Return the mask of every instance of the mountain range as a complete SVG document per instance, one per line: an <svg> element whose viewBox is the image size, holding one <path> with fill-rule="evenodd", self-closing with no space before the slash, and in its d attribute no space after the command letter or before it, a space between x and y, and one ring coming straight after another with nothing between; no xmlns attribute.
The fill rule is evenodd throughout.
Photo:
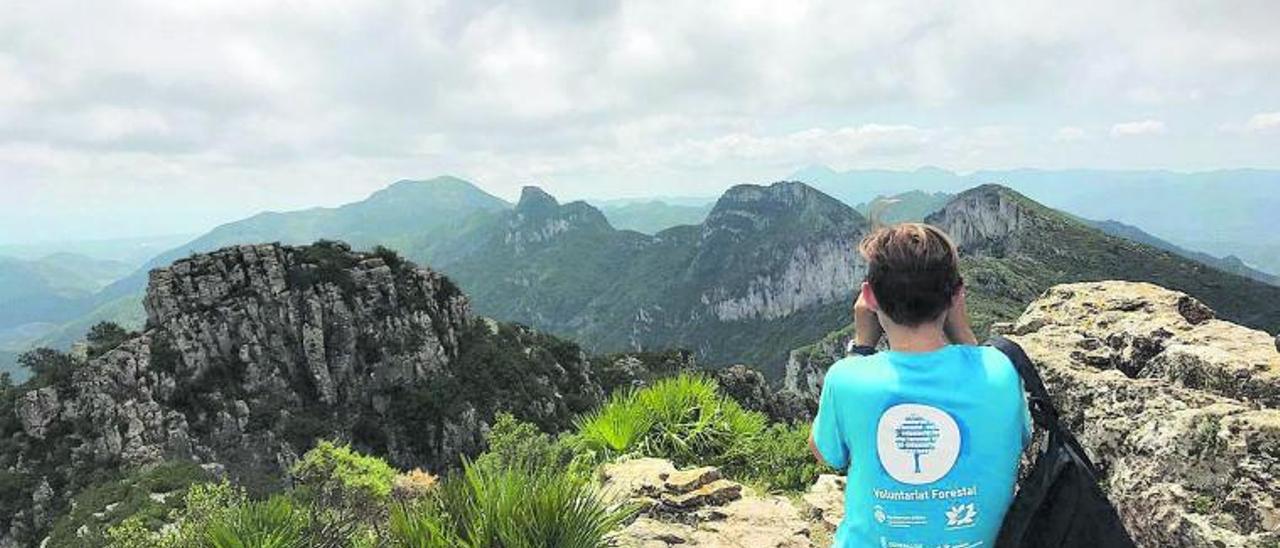
<svg viewBox="0 0 1280 548"><path fill-rule="evenodd" d="M1280 170L1239 169L1184 173L1160 170L1049 170L1035 169L989 170L961 174L933 167L909 171L871 170L838 171L825 166L812 166L794 172L790 178L808 183L846 203L855 204L910 191L958 193L981 184L995 183L1007 186L1044 205L1088 219L1107 219L1133 225L1183 247L1223 255L1234 255L1265 272L1280 273L1280 233L1259 228L1271 225L1280 207Z"/></svg>
<svg viewBox="0 0 1280 548"><path fill-rule="evenodd" d="M1043 205L1007 187L989 184L969 189L951 198L943 208L927 216L923 221L948 231L959 248L970 317L980 338L985 338L997 323L1010 322L1047 289L1061 283L1116 280L1149 282L1184 292L1210 305L1221 318L1275 334L1280 328L1280 287L1194 261L1177 253L1104 232L1089 222ZM815 388L823 370L844 354L844 346L852 335L852 326L845 325L810 344L795 349L789 357L784 383L787 388L810 396L810 405L817 405Z"/></svg>
<svg viewBox="0 0 1280 548"><path fill-rule="evenodd" d="M1274 285L1280 285L1280 276L1257 269L1234 255L1217 256L1183 247L1146 232L1139 227L1113 220L1093 220L1077 217L1080 221L1111 235L1165 250L1212 267ZM878 196L871 201L858 204L855 208L874 222L888 223L907 222L922 222L931 214L940 209L955 196L944 192L910 191L890 196Z"/></svg>
<svg viewBox="0 0 1280 548"><path fill-rule="evenodd" d="M707 364L751 363L778 379L789 352L846 325L848 304L863 265L853 249L870 226L866 216L836 198L800 182L735 186L724 193L696 223L698 206L639 204L663 212L681 208L679 225L657 231L659 222L643 228L654 233L615 227L606 212L638 204L610 205L604 211L580 200L563 204L537 187L526 187L514 206L460 179L444 177L426 181L400 181L360 202L339 207L263 214L229 224L152 259L132 274L94 294L79 317L57 326L10 327L10 339L66 346L99 320L124 320L127 327L142 327L142 294L148 271L192 254L245 243L301 244L328 238L352 242L358 247L387 246L449 275L469 294L475 310L487 316L521 323L574 339L592 352L688 348ZM1058 282L1110 278L1150 280L1197 295L1230 319L1272 331L1280 325L1267 303L1280 302L1279 289L1223 271L1231 266L1207 255L1196 260L1146 244L1157 243L1111 223L1094 223L1045 207L1004 186L984 186L955 195L936 192L914 192L860 205L869 214L876 209L907 220L937 209L928 219L955 228L964 248L966 271L975 301L971 306L980 327L1007 320L1046 287ZM1011 215L1026 223L1007 233L968 238L967 227L1009 223ZM955 204L989 202L1002 208L959 208Z"/></svg>

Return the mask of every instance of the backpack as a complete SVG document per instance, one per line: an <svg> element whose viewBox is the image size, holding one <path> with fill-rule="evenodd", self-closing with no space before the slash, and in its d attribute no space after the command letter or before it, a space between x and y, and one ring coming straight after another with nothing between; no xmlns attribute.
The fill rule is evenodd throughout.
<svg viewBox="0 0 1280 548"><path fill-rule="evenodd" d="M1065 548L1076 547L1099 548L1133 548L1135 544L1126 531L1116 510L1099 486L1097 469L1076 439L1061 423L1044 384L1034 366L1021 347L1010 340L997 336L985 343L1002 351L1015 366L1028 393L1028 405L1035 425L1048 433L1047 445L1036 457L1030 473L1023 481L1002 523L996 544L997 548Z"/></svg>

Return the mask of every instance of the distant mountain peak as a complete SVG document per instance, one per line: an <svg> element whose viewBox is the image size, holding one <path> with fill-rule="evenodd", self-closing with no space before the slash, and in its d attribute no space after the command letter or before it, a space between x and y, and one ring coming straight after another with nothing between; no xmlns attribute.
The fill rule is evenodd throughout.
<svg viewBox="0 0 1280 548"><path fill-rule="evenodd" d="M386 188L426 185L460 185L475 186L474 183L452 175L442 175L427 179L401 179L391 184Z"/></svg>
<svg viewBox="0 0 1280 548"><path fill-rule="evenodd" d="M490 195L473 183L454 176L446 175L424 180L401 179L373 193L367 201L376 203L380 202L402 200L431 200L462 199L478 202L501 202L497 198ZM493 204L485 204L492 208ZM361 204L357 202L349 205Z"/></svg>
<svg viewBox="0 0 1280 548"><path fill-rule="evenodd" d="M925 218L926 223L940 227L950 235L962 252L988 251L1001 255L1016 248L1018 244L1017 236L1021 234L1038 218L1044 217L1050 210L1009 188L1000 184L988 183L973 188L956 195L943 208Z"/></svg>
<svg viewBox="0 0 1280 548"><path fill-rule="evenodd" d="M520 198L515 208L516 213L523 215L540 216L551 215L558 211L560 204L554 197L539 187L535 186L523 186Z"/></svg>
<svg viewBox="0 0 1280 548"><path fill-rule="evenodd" d="M508 224L507 243L516 246L517 252L523 252L526 245L549 241L564 233L583 230L592 231L610 231L614 230L602 212L583 201L576 201L561 205L557 199L537 186L525 186Z"/></svg>
<svg viewBox="0 0 1280 548"><path fill-rule="evenodd" d="M833 224L843 224L848 221L863 222L862 216L849 206L804 183L795 181L783 181L764 186L747 184L737 185L727 190L716 203L704 224L704 234L725 228L735 232L760 230L774 223L803 219L810 227L823 227Z"/></svg>

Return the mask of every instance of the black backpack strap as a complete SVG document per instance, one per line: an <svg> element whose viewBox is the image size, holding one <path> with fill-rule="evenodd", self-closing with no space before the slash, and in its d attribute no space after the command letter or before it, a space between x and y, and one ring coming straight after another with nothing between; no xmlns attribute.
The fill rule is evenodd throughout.
<svg viewBox="0 0 1280 548"><path fill-rule="evenodd" d="M1028 393L1028 403L1032 417L1037 426L1052 431L1059 430L1058 416L1046 387L1032 362L1023 349L1016 343L1002 336L997 335L988 340L985 345L993 347L999 350L1007 356L1014 366L1022 380L1024 387Z"/></svg>

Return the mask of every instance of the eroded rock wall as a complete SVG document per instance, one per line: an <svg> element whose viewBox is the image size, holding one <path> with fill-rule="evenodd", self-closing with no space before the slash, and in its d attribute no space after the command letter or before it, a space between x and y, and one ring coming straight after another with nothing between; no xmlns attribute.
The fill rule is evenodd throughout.
<svg viewBox="0 0 1280 548"><path fill-rule="evenodd" d="M400 467L440 470L457 464L459 455L478 453L492 414L501 409L553 431L568 426L573 416L594 406L603 394L578 346L521 327L471 317L466 298L449 279L387 253L359 254L336 242L302 247L274 245L239 246L189 258L153 272L146 300L147 330L101 356L77 365L68 382L24 393L15 404L21 430L6 447L10 473L41 487L29 494L42 510L2 517L0 540L29 542L80 488L120 471L173 459L188 459L225 469L240 483L252 486L287 481L286 469L318 438L348 441L362 451L380 455Z"/></svg>

